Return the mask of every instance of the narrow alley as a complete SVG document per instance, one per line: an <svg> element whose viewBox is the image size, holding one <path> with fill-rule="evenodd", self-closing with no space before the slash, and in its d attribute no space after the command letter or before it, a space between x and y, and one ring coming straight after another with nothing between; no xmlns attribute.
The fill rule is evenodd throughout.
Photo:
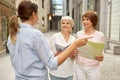
<svg viewBox="0 0 120 80"><path fill-rule="evenodd" d="M119 70L120 66L120 63L119 65L120 61L120 55L115 55L111 53L105 53L105 57L103 62L100 63L102 63L101 67L102 77L101 75L101 80L120 80L120 68ZM11 64L9 54L3 54L5 55L0 55L0 64L1 62L0 69L0 80L14 80L14 74ZM51 36L52 35L58 31L51 31L47 33L44 33L44 34L46 37L48 41Z"/></svg>

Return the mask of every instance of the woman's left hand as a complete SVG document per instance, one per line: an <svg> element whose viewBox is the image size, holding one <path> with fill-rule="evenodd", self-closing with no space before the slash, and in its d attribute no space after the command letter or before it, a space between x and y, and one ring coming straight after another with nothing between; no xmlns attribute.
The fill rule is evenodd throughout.
<svg viewBox="0 0 120 80"><path fill-rule="evenodd" d="M75 57L79 52L76 48L69 56L71 59L74 59Z"/></svg>

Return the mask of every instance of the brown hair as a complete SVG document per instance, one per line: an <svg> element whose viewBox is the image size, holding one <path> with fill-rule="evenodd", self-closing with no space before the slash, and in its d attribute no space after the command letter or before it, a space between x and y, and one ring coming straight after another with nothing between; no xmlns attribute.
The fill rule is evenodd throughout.
<svg viewBox="0 0 120 80"><path fill-rule="evenodd" d="M98 18L96 12L92 11L88 11L82 15L82 21L84 17L89 19L92 23L94 28L96 27L98 20Z"/></svg>
<svg viewBox="0 0 120 80"><path fill-rule="evenodd" d="M19 30L18 19L19 16L22 22L23 22L29 19L33 12L37 13L38 8L37 4L36 4L32 2L27 0L23 0L23 2L22 0L18 6L18 10L16 11L18 11L18 15L15 15L10 18L9 25L9 30L10 38L13 44L15 44L16 40L16 36Z"/></svg>

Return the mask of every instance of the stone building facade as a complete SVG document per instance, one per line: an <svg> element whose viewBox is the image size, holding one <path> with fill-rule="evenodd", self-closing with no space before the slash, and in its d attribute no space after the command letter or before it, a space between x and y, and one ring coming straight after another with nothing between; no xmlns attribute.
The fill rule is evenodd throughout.
<svg viewBox="0 0 120 80"><path fill-rule="evenodd" d="M107 23L106 30L104 31L106 31L107 45L108 47L106 48L110 50L113 51L114 54L119 54L120 56L120 11L119 13L120 7L120 1L118 0L106 0L107 2L107 13L108 11L107 19Z"/></svg>
<svg viewBox="0 0 120 80"><path fill-rule="evenodd" d="M43 32L47 32L49 29L50 23L48 14L50 13L50 0L30 0L34 2L38 5L38 10L39 20L38 21L34 26L38 29ZM23 0L16 0L16 8L20 2L21 1Z"/></svg>
<svg viewBox="0 0 120 80"><path fill-rule="evenodd" d="M119 8L120 10L119 4L120 6L120 1L118 0L62 0L68 5L64 5L65 7L63 9L68 11L63 11L66 12L62 14L67 15L68 15L69 12L69 16L70 16L74 19L75 25L73 32L75 32L75 33L80 30L82 30L82 28L81 17L84 12L88 10L92 10L96 11L96 12L98 16L99 22L98 20L97 30L101 31L105 34L106 38L106 50L110 50L114 53L116 53L116 51L119 55L120 53L120 15ZM68 9L66 8L69 7ZM71 5L73 6L70 6Z"/></svg>
<svg viewBox="0 0 120 80"><path fill-rule="evenodd" d="M15 4L15 0L0 0L0 51L4 49L6 45L5 43L6 43L8 35L8 21L11 16L15 14L15 9L16 11Z"/></svg>
<svg viewBox="0 0 120 80"><path fill-rule="evenodd" d="M8 37L9 32L8 34L8 22L10 17L18 13L16 12L17 10L18 4L23 0L0 0L0 51L1 51L0 55L4 49L5 50L6 46L6 42ZM50 0L30 0L38 4L38 11L39 19L35 26L36 28L43 32L47 32L49 29L50 23L48 14L50 13Z"/></svg>
<svg viewBox="0 0 120 80"><path fill-rule="evenodd" d="M37 28L43 32L47 32L49 30L50 24L49 16L50 10L50 0L36 0L37 4L38 2L39 10L39 19L37 25L36 23Z"/></svg>

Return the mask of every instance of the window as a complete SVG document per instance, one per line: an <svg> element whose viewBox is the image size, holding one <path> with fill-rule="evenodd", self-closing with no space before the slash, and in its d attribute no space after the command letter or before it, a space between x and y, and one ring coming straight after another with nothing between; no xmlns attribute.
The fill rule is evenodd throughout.
<svg viewBox="0 0 120 80"><path fill-rule="evenodd" d="M69 0L67 0L67 6L66 10L69 10Z"/></svg>
<svg viewBox="0 0 120 80"><path fill-rule="evenodd" d="M120 10L119 6L120 4L119 0L112 0L112 4L111 17L111 24L110 22L111 27L110 34L110 38L111 40L119 42L120 40L120 14L119 10Z"/></svg>
<svg viewBox="0 0 120 80"><path fill-rule="evenodd" d="M44 17L42 17L42 27L44 27Z"/></svg>
<svg viewBox="0 0 120 80"><path fill-rule="evenodd" d="M7 19L4 15L1 19L2 32L2 40L3 42L7 40L8 31L7 28L8 30L7 23Z"/></svg>
<svg viewBox="0 0 120 80"><path fill-rule="evenodd" d="M42 0L42 8L44 8L44 0Z"/></svg>

